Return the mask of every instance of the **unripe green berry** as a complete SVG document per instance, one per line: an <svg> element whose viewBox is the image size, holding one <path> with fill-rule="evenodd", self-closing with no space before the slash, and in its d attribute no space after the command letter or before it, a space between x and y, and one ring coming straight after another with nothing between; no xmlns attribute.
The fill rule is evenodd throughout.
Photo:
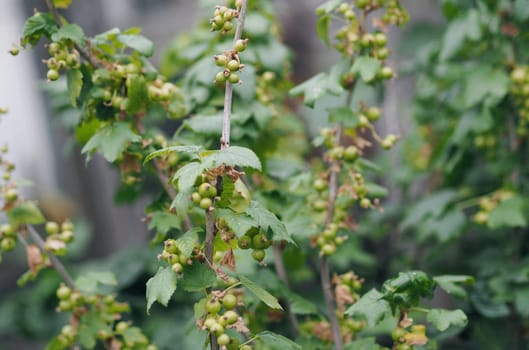
<svg viewBox="0 0 529 350"><path fill-rule="evenodd" d="M230 60L227 64L227 66L226 66L229 70L233 72L239 70L240 65L238 61L236 60Z"/></svg>
<svg viewBox="0 0 529 350"><path fill-rule="evenodd" d="M215 298L211 298L213 299L208 300L206 304L206 311L210 314L215 315L219 312L221 308L221 303Z"/></svg>
<svg viewBox="0 0 529 350"><path fill-rule="evenodd" d="M16 189L12 188L6 191L4 195L6 200L6 201L11 202L15 201L18 197L18 192Z"/></svg>
<svg viewBox="0 0 529 350"><path fill-rule="evenodd" d="M45 230L48 234L52 235L53 234L57 234L59 231L59 226L56 222L50 221L45 224Z"/></svg>
<svg viewBox="0 0 529 350"><path fill-rule="evenodd" d="M199 204L200 208L208 210L213 204L212 200L209 198L202 198Z"/></svg>
<svg viewBox="0 0 529 350"><path fill-rule="evenodd" d="M217 335L215 336L219 336L223 334L224 334L224 328L221 324L217 323L211 326L210 331L211 333Z"/></svg>
<svg viewBox="0 0 529 350"><path fill-rule="evenodd" d="M230 337L226 334L221 334L217 339L217 341L218 345L222 346L226 346L228 345L230 341Z"/></svg>
<svg viewBox="0 0 529 350"><path fill-rule="evenodd" d="M234 49L239 52L243 52L246 48L247 47L248 39L240 39L236 41L234 45Z"/></svg>
<svg viewBox="0 0 529 350"><path fill-rule="evenodd" d="M369 107L366 113L367 118L371 121L375 121L379 119L381 115L381 112L379 108L375 107Z"/></svg>
<svg viewBox="0 0 529 350"><path fill-rule="evenodd" d="M1 250L6 252L11 251L15 248L16 244L16 242L14 238L8 237L6 237L1 240L0 245Z"/></svg>
<svg viewBox="0 0 529 350"><path fill-rule="evenodd" d="M220 67L225 67L229 60L227 56L223 54L218 55L214 56L215 62L216 65Z"/></svg>
<svg viewBox="0 0 529 350"><path fill-rule="evenodd" d="M182 273L183 269L182 263L181 265L179 262L177 262L173 264L172 267L173 272L177 273L178 274Z"/></svg>
<svg viewBox="0 0 529 350"><path fill-rule="evenodd" d="M313 181L313 187L316 191L321 192L327 189L328 187L328 183L326 180L319 178Z"/></svg>
<svg viewBox="0 0 529 350"><path fill-rule="evenodd" d="M71 288L65 285L61 285L57 290L56 292L57 298L61 300L65 300L69 298L72 292Z"/></svg>
<svg viewBox="0 0 529 350"><path fill-rule="evenodd" d="M374 42L376 46L380 47L384 47L387 43L387 37L385 33L378 32L380 33L376 33L374 37Z"/></svg>
<svg viewBox="0 0 529 350"><path fill-rule="evenodd" d="M223 297L222 301L222 305L223 305L225 309L230 310L234 309L237 305L237 297L234 295L230 293L228 293Z"/></svg>
<svg viewBox="0 0 529 350"><path fill-rule="evenodd" d="M129 323L125 321L121 321L117 323L115 329L117 333L122 333L126 331L129 327Z"/></svg>
<svg viewBox="0 0 529 350"><path fill-rule="evenodd" d="M50 81L54 81L58 80L59 76L59 72L58 71L54 69L49 69L47 73L47 79Z"/></svg>
<svg viewBox="0 0 529 350"><path fill-rule="evenodd" d="M231 73L228 78L228 81L233 84L239 83L240 80L239 75L235 73Z"/></svg>
<svg viewBox="0 0 529 350"><path fill-rule="evenodd" d="M200 192L193 192L191 195L191 199L193 203L199 204L201 202L202 198L202 196L198 193Z"/></svg>
<svg viewBox="0 0 529 350"><path fill-rule="evenodd" d="M263 261L266 253L265 252L264 250L260 249L255 249L252 253L252 255L253 259L259 262Z"/></svg>
<svg viewBox="0 0 529 350"><path fill-rule="evenodd" d="M226 76L224 71L220 72L218 72L215 77L215 82L218 83L224 83L226 80Z"/></svg>
<svg viewBox="0 0 529 350"><path fill-rule="evenodd" d="M354 146L349 146L345 149L344 154L344 159L348 161L354 161L359 158L360 153L358 149Z"/></svg>
<svg viewBox="0 0 529 350"><path fill-rule="evenodd" d="M198 191L201 196L202 197L206 197L211 198L216 196L217 194L217 189L212 185L211 184L206 182L200 185Z"/></svg>
<svg viewBox="0 0 529 350"><path fill-rule="evenodd" d="M334 244L330 243L329 244L325 244L321 249L321 251L325 256L329 256L333 255L336 251L336 247Z"/></svg>
<svg viewBox="0 0 529 350"><path fill-rule="evenodd" d="M234 27L232 22L228 21L224 22L223 26L223 30L227 32L231 31L233 28Z"/></svg>
<svg viewBox="0 0 529 350"><path fill-rule="evenodd" d="M242 250L249 249L252 245L252 237L251 237L247 235L242 235L238 240L238 244L239 248L244 249Z"/></svg>

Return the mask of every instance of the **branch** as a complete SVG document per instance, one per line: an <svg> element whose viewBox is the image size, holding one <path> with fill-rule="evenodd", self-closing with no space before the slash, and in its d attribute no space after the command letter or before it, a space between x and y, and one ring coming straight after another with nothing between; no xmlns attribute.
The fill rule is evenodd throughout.
<svg viewBox="0 0 529 350"><path fill-rule="evenodd" d="M59 273L67 285L71 288L76 289L75 283L72 278L67 271L64 266L55 255L47 251L45 247L45 243L33 226L29 225L26 225L29 234L31 238L41 251L45 253L48 257L51 263L53 268Z"/></svg>

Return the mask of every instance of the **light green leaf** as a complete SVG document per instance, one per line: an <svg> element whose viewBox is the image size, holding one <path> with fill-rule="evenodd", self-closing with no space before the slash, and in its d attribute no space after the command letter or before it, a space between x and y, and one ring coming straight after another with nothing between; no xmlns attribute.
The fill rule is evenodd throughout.
<svg viewBox="0 0 529 350"><path fill-rule="evenodd" d="M52 40L57 42L65 39L70 40L75 43L80 45L84 45L85 35L82 29L79 25L75 24L67 24L63 26L51 36Z"/></svg>
<svg viewBox="0 0 529 350"><path fill-rule="evenodd" d="M203 231L203 229L199 227L195 227L185 233L181 237L176 240L176 245L180 252L184 254L185 256L190 257L194 248L196 244L199 240L198 233Z"/></svg>
<svg viewBox="0 0 529 350"><path fill-rule="evenodd" d="M316 101L326 94L338 95L343 92L343 88L340 86L339 81L337 81L327 74L322 72L316 75L304 82L290 90L289 93L293 96L304 95L304 104L312 109L314 106Z"/></svg>
<svg viewBox="0 0 529 350"><path fill-rule="evenodd" d="M295 243L292 239L290 235L287 231L286 227L276 216L276 215L261 206L261 204L255 201L252 201L250 206L245 212L256 221L259 227L266 231L266 230L270 229L273 233L273 240L284 240L291 243Z"/></svg>
<svg viewBox="0 0 529 350"><path fill-rule="evenodd" d="M391 316L391 308L388 302L383 299L383 294L376 290L372 289L361 297L358 301L346 310L346 314L353 317L355 316L365 318L369 327L374 327L385 318Z"/></svg>
<svg viewBox="0 0 529 350"><path fill-rule="evenodd" d="M100 148L103 154L103 155L107 161L112 162L116 161L126 149L129 143L141 141L141 137L133 132L130 128L129 124L125 122L115 122L104 127L96 132L85 145L82 150L82 153L92 152Z"/></svg>
<svg viewBox="0 0 529 350"><path fill-rule="evenodd" d="M359 74L364 81L368 83L372 81L376 76L379 70L381 65L379 61L371 57L367 56L362 56L357 58L351 68L351 73L355 74Z"/></svg>
<svg viewBox="0 0 529 350"><path fill-rule="evenodd" d="M381 198L387 197L389 193L388 189L377 184L373 183L366 183L365 187L366 187L367 192L368 196L372 197Z"/></svg>
<svg viewBox="0 0 529 350"><path fill-rule="evenodd" d="M259 299L268 306L273 309L283 310L283 309L276 298L268 292L255 283L244 276L239 275L239 279L242 284L252 293Z"/></svg>
<svg viewBox="0 0 529 350"><path fill-rule="evenodd" d="M486 97L490 97L497 101L501 100L508 92L510 84L510 81L508 76L503 70L495 69L490 66L479 66L469 71L465 78L465 87L462 96L465 108L469 108L479 103L484 101Z"/></svg>
<svg viewBox="0 0 529 350"><path fill-rule="evenodd" d="M212 286L215 282L217 278L216 273L204 264L199 263L195 262L190 266L184 266L184 276L181 284L184 289L189 292L195 292L202 291Z"/></svg>
<svg viewBox="0 0 529 350"><path fill-rule="evenodd" d="M79 341L84 348L89 349L93 349L95 346L98 338L98 334L101 330L111 335L112 331L110 326L103 317L103 314L94 308L93 308L81 316L78 329Z"/></svg>
<svg viewBox="0 0 529 350"><path fill-rule="evenodd" d="M281 335L268 331L264 331L257 334L256 336L272 350L301 350L302 348L300 345L285 337Z"/></svg>
<svg viewBox="0 0 529 350"><path fill-rule="evenodd" d="M72 1L73 0L53 0L53 3L56 8L68 8L70 5Z"/></svg>
<svg viewBox="0 0 529 350"><path fill-rule="evenodd" d="M237 166L243 168L252 168L260 171L262 167L259 159L255 153L251 150L247 148L238 146L232 146L214 153L202 159L203 166L207 168L215 167L223 164L227 166Z"/></svg>
<svg viewBox="0 0 529 350"><path fill-rule="evenodd" d="M156 211L152 216L148 228L149 230L156 229L157 233L160 233L164 235L168 233L172 229L181 229L181 222L180 218L176 215L172 213L165 211Z"/></svg>
<svg viewBox="0 0 529 350"><path fill-rule="evenodd" d="M476 41L480 39L482 34L480 15L476 9L472 9L467 12L466 17L460 17L451 22L445 32L442 43L442 48L439 55L441 60L446 60L451 58L457 54L464 46L467 39Z"/></svg>
<svg viewBox="0 0 529 350"><path fill-rule="evenodd" d="M75 280L75 284L79 290L88 293L94 293L98 291L99 285L116 286L118 283L115 276L112 272L108 271L91 271L80 276Z"/></svg>
<svg viewBox="0 0 529 350"><path fill-rule="evenodd" d="M152 305L155 301L167 307L169 301L171 297L175 291L177 286L177 278L176 274L172 271L171 267L159 267L159 268L155 275L148 280L146 284L146 294L147 304L146 311L149 315L149 311Z"/></svg>
<svg viewBox="0 0 529 350"><path fill-rule="evenodd" d="M23 36L22 45L29 44L33 46L39 41L42 35L50 35L58 29L57 25L54 20L51 14L44 14L39 12L32 16L27 19L24 25L23 32Z"/></svg>
<svg viewBox="0 0 529 350"><path fill-rule="evenodd" d="M180 218L183 218L189 207L191 203L190 197L191 195L192 190L193 189L189 188L188 189L183 191L181 190L178 192L171 204L170 209L175 209L177 214Z"/></svg>
<svg viewBox="0 0 529 350"><path fill-rule="evenodd" d="M318 18L316 25L316 31L319 39L323 41L326 45L330 46L329 34L329 30L331 22L331 16L329 15L323 15Z"/></svg>
<svg viewBox="0 0 529 350"><path fill-rule="evenodd" d="M31 224L35 225L44 223L46 221L44 217L39 209L34 202L28 201L23 202L7 212L7 215L12 226L16 227L22 224Z"/></svg>
<svg viewBox="0 0 529 350"><path fill-rule="evenodd" d="M346 350L379 350L383 349L381 346L376 343L376 338L372 337L368 337L368 338L359 339L345 345L344 348Z"/></svg>
<svg viewBox="0 0 529 350"><path fill-rule="evenodd" d="M338 7L342 2L342 0L328 0L323 3L316 8L316 14L319 15L329 14L330 13Z"/></svg>
<svg viewBox="0 0 529 350"><path fill-rule="evenodd" d="M122 334L126 344L130 343L138 345L145 344L143 345L148 344L148 339L142 332L140 328L136 327L128 327Z"/></svg>
<svg viewBox="0 0 529 350"><path fill-rule="evenodd" d="M183 192L187 191L193 187L197 177L201 175L204 169L202 167L200 163L196 162L192 162L187 164L176 172L171 181L173 182L178 181L178 188L179 192Z"/></svg>
<svg viewBox="0 0 529 350"><path fill-rule="evenodd" d="M427 317L427 321L431 323L435 326L437 330L443 332L447 330L448 328L453 327L461 328L465 327L468 322L468 318L463 311L459 309L451 311L452 310L437 309L433 309L428 312Z"/></svg>
<svg viewBox="0 0 529 350"><path fill-rule="evenodd" d="M486 225L491 229L495 229L503 227L524 227L528 225L527 214L527 206L522 196L516 195L511 198L502 201L497 207L493 209L489 216L489 219Z"/></svg>
<svg viewBox="0 0 529 350"><path fill-rule="evenodd" d="M206 135L217 135L222 127L222 115L218 114L216 115L195 115L188 119L184 120L184 125L194 131L194 132Z"/></svg>
<svg viewBox="0 0 529 350"><path fill-rule="evenodd" d="M145 163L151 160L156 157L165 156L172 153L188 153L194 155L196 155L203 150L202 146L188 145L184 146L172 146L157 150L151 153L146 157L144 161Z"/></svg>
<svg viewBox="0 0 529 350"><path fill-rule="evenodd" d="M332 108L328 109L329 114L328 118L330 123L341 123L347 128L353 128L359 125L359 118L357 114L349 107L343 106L345 107L340 107Z"/></svg>
<svg viewBox="0 0 529 350"><path fill-rule="evenodd" d="M154 50L154 46L152 42L148 39L142 35L126 34L120 34L117 36L117 40L129 47L139 52L141 55L149 57L153 54Z"/></svg>
<svg viewBox="0 0 529 350"><path fill-rule="evenodd" d="M221 218L225 220L230 228L234 231L237 236L239 237L243 235L251 228L257 225L256 221L245 213L236 213L229 209L217 209L215 212L218 218Z"/></svg>
<svg viewBox="0 0 529 350"><path fill-rule="evenodd" d="M128 101L127 108L127 112L133 114L141 111L145 109L148 98L148 93L146 81L144 75L129 75L126 82L127 90Z"/></svg>
<svg viewBox="0 0 529 350"><path fill-rule="evenodd" d="M78 69L72 69L67 71L67 86L70 99L72 106L77 107L77 99L80 95L83 83L83 76L82 72Z"/></svg>
<svg viewBox="0 0 529 350"><path fill-rule="evenodd" d="M467 294L464 288L461 287L460 284L470 285L474 284L475 281L473 277L464 275L445 275L439 276L433 278L439 287L449 294L461 298L466 298Z"/></svg>
<svg viewBox="0 0 529 350"><path fill-rule="evenodd" d="M521 316L525 318L529 317L529 288L525 287L526 288L521 288L514 291L514 304L517 311Z"/></svg>

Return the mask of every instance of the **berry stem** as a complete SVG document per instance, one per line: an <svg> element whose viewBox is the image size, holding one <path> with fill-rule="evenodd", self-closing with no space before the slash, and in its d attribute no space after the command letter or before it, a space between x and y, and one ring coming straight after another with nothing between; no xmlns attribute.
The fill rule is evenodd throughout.
<svg viewBox="0 0 529 350"><path fill-rule="evenodd" d="M27 230L31 238L41 251L47 255L53 267L61 276L66 284L72 289L76 289L75 283L70 275L64 266L57 257L53 254L47 251L45 247L45 243L38 233L34 227L30 225L26 225Z"/></svg>

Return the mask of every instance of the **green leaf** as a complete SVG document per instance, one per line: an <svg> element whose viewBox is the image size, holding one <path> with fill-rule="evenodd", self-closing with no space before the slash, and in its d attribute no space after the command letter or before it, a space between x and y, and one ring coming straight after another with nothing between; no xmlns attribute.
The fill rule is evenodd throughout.
<svg viewBox="0 0 529 350"><path fill-rule="evenodd" d="M160 149L155 151L151 153L145 158L144 163L148 162L154 158L168 155L172 153L188 153L194 155L198 155L199 152L203 151L203 146L187 145L185 146L172 146Z"/></svg>
<svg viewBox="0 0 529 350"><path fill-rule="evenodd" d="M181 237L176 240L176 245L180 252L184 254L185 256L190 257L194 248L199 240L198 234L204 230L199 227L195 227L185 233Z"/></svg>
<svg viewBox="0 0 529 350"><path fill-rule="evenodd" d="M377 184L373 183L366 183L365 185L367 192L368 196L372 197L381 198L387 197L389 193L388 189Z"/></svg>
<svg viewBox="0 0 529 350"><path fill-rule="evenodd" d="M376 343L376 338L372 337L368 337L370 338L367 338L356 340L344 346L344 350L379 350L383 349L381 346Z"/></svg>
<svg viewBox="0 0 529 350"><path fill-rule="evenodd" d="M495 229L503 227L524 227L528 225L527 214L527 207L523 197L516 195L499 203L499 205L491 211L487 225L490 229Z"/></svg>
<svg viewBox="0 0 529 350"><path fill-rule="evenodd" d="M338 7L342 2L342 0L328 0L323 3L316 8L316 14L321 15L328 14L330 13Z"/></svg>
<svg viewBox="0 0 529 350"><path fill-rule="evenodd" d="M281 335L268 331L264 331L257 334L256 336L272 350L300 350L303 348L293 341Z"/></svg>
<svg viewBox="0 0 529 350"><path fill-rule="evenodd" d="M144 345L148 344L148 339L142 332L140 328L136 327L129 327L123 332L123 337L126 345L127 344L135 344L136 346L140 345Z"/></svg>
<svg viewBox="0 0 529 350"><path fill-rule="evenodd" d="M270 229L273 233L273 240L284 240L290 243L295 243L292 239L290 235L287 231L286 227L276 216L276 215L261 206L261 204L255 201L252 201L250 206L245 212L256 221L259 227L266 231L266 230Z"/></svg>
<svg viewBox="0 0 529 350"><path fill-rule="evenodd" d="M126 149L129 143L141 141L141 137L133 132L130 128L129 124L125 122L115 122L104 127L98 131L90 139L82 149L82 153L92 152L100 148L106 160L112 163L117 160Z"/></svg>
<svg viewBox="0 0 529 350"><path fill-rule="evenodd" d="M81 27L76 24L66 24L53 34L51 38L54 41L58 42L64 40L70 40L75 43L79 45L84 45L85 35Z"/></svg>
<svg viewBox="0 0 529 350"><path fill-rule="evenodd" d="M149 279L146 284L146 294L147 304L146 311L148 315L150 310L153 303L156 301L166 307L171 297L175 291L177 286L177 278L176 274L172 270L172 268L168 266L169 267L160 267L154 276Z"/></svg>
<svg viewBox="0 0 529 350"><path fill-rule="evenodd" d="M398 276L386 281L383 285L383 291L384 297L390 304L393 310L418 306L421 297L432 297L436 282L425 273L421 271L408 271L406 272L399 272Z"/></svg>
<svg viewBox="0 0 529 350"><path fill-rule="evenodd" d="M152 216L148 228L149 230L156 229L157 233L161 233L161 234L165 235L172 229L181 229L181 222L180 218L176 215L172 213L165 211L156 211Z"/></svg>
<svg viewBox="0 0 529 350"><path fill-rule="evenodd" d="M290 90L289 93L293 96L304 95L304 104L312 109L316 101L326 94L339 95L344 91L339 82L339 80L333 79L333 77L323 72L316 75Z"/></svg>
<svg viewBox="0 0 529 350"><path fill-rule="evenodd" d="M460 17L451 22L445 32L442 43L442 48L439 55L440 60L446 60L455 56L464 46L467 39L475 41L479 40L482 35L480 15L476 9L472 9L467 12L466 17Z"/></svg>
<svg viewBox="0 0 529 350"><path fill-rule="evenodd" d="M204 170L199 162L192 162L187 164L178 170L175 174L171 180L173 182L178 181L178 190L183 192L187 191L193 187L197 177L201 175Z"/></svg>
<svg viewBox="0 0 529 350"><path fill-rule="evenodd" d="M112 272L108 271L91 271L80 276L75 280L75 284L79 290L88 293L94 293L98 291L99 284L100 285L117 286L118 283L115 276Z"/></svg>
<svg viewBox="0 0 529 350"><path fill-rule="evenodd" d="M351 68L351 73L355 74L359 73L364 82L370 83L376 76L381 66L379 61L371 57L367 56L362 56L357 58Z"/></svg>
<svg viewBox="0 0 529 350"><path fill-rule="evenodd" d="M53 3L56 8L68 8L70 5L72 1L73 0L53 0Z"/></svg>
<svg viewBox="0 0 529 350"><path fill-rule="evenodd" d="M517 311L521 316L525 318L529 317L529 288L525 287L514 291L514 304Z"/></svg>
<svg viewBox="0 0 529 350"><path fill-rule="evenodd" d="M529 19L529 0L515 0L513 7L513 12L512 12L514 16L518 21L523 22Z"/></svg>
<svg viewBox="0 0 529 350"><path fill-rule="evenodd" d="M328 109L329 115L329 122L334 123L341 123L347 128L353 128L359 125L359 118L357 114L349 107L344 106L340 107L332 108Z"/></svg>
<svg viewBox="0 0 529 350"><path fill-rule="evenodd" d="M77 107L77 99L80 95L83 83L83 76L82 72L78 69L72 69L67 71L67 86L70 99L72 106Z"/></svg>
<svg viewBox="0 0 529 350"><path fill-rule="evenodd" d="M39 209L34 202L29 201L23 202L7 212L7 215L12 226L16 227L22 224L29 224L36 225L44 223L46 221L44 217Z"/></svg>
<svg viewBox="0 0 529 350"><path fill-rule="evenodd" d="M329 34L329 30L331 22L331 16L329 15L323 15L318 18L316 25L316 31L319 39L323 41L326 45L330 46Z"/></svg>
<svg viewBox="0 0 529 350"><path fill-rule="evenodd" d="M202 159L203 167L210 168L222 165L230 166L234 167L236 166L244 168L252 168L260 171L262 169L260 160L255 153L251 150L247 148L238 146L232 146L214 153Z"/></svg>
<svg viewBox="0 0 529 350"><path fill-rule="evenodd" d="M319 313L317 306L313 302L306 299L299 295L287 290L284 291L285 296L289 299L290 303L291 312L295 314L302 315L318 315Z"/></svg>
<svg viewBox="0 0 529 350"><path fill-rule="evenodd" d="M64 347L63 340L57 336L58 337L54 337L52 340L48 342L45 348L45 350L64 350Z"/></svg>
<svg viewBox="0 0 529 350"><path fill-rule="evenodd" d="M486 97L490 97L497 101L501 100L508 92L510 84L510 80L507 74L502 70L496 69L488 65L486 66L479 66L469 71L465 78L465 87L463 91L462 96L465 108L469 108L479 103L484 101Z"/></svg>
<svg viewBox="0 0 529 350"><path fill-rule="evenodd" d="M452 327L462 328L466 326L468 322L468 318L463 311L459 309L451 311L452 310L437 309L433 309L428 312L427 317L427 321L431 323L435 326L438 331L443 332Z"/></svg>
<svg viewBox="0 0 529 350"><path fill-rule="evenodd" d="M101 330L108 334L112 334L112 329L109 324L106 323L102 313L101 313L96 309L94 308L83 314L80 319L78 333L79 337L79 341L84 348L91 349L95 347L98 338L98 334Z"/></svg>
<svg viewBox="0 0 529 350"><path fill-rule="evenodd" d="M218 218L221 218L225 220L230 228L234 231L237 236L239 237L243 235L251 228L257 225L256 221L245 213L236 213L229 209L217 209L215 212Z"/></svg>
<svg viewBox="0 0 529 350"><path fill-rule="evenodd" d="M358 317L365 318L369 327L374 327L384 319L391 316L391 308L388 302L382 298L385 296L374 288L361 297L358 301L346 310L346 314L347 314L353 317Z"/></svg>
<svg viewBox="0 0 529 350"><path fill-rule="evenodd" d="M148 39L141 35L125 34L121 34L117 36L117 40L127 46L139 52L141 55L149 57L152 56L154 50L154 46L152 42Z"/></svg>
<svg viewBox="0 0 529 350"><path fill-rule="evenodd" d="M273 309L283 310L283 309L276 298L268 292L255 283L244 276L239 275L239 279L242 284L252 293L259 299L268 306Z"/></svg>
<svg viewBox="0 0 529 350"><path fill-rule="evenodd" d="M202 291L212 286L215 282L217 278L215 272L208 267L204 264L199 263L195 262L190 266L184 266L184 275L181 284L185 291L191 292L195 292Z"/></svg>
<svg viewBox="0 0 529 350"><path fill-rule="evenodd" d="M191 203L190 197L192 192L192 188L188 188L188 189L183 191L181 190L178 192L171 204L170 209L175 209L177 214L180 218L183 218L187 212L188 209Z"/></svg>
<svg viewBox="0 0 529 350"><path fill-rule="evenodd" d="M135 75L129 75L126 82L127 90L128 101L127 108L127 112L133 114L144 110L146 106L148 99L148 93L146 81L143 75Z"/></svg>
<svg viewBox="0 0 529 350"><path fill-rule="evenodd" d="M50 14L37 13L26 20L23 30L23 36L22 45L29 44L33 46L39 41L42 35L51 36L58 28L53 18Z"/></svg>
<svg viewBox="0 0 529 350"><path fill-rule="evenodd" d="M466 298L467 294L464 288L463 288L458 284L463 284L470 285L474 284L475 281L473 277L464 275L445 275L439 276L433 278L439 287L449 294L458 297L462 298Z"/></svg>

